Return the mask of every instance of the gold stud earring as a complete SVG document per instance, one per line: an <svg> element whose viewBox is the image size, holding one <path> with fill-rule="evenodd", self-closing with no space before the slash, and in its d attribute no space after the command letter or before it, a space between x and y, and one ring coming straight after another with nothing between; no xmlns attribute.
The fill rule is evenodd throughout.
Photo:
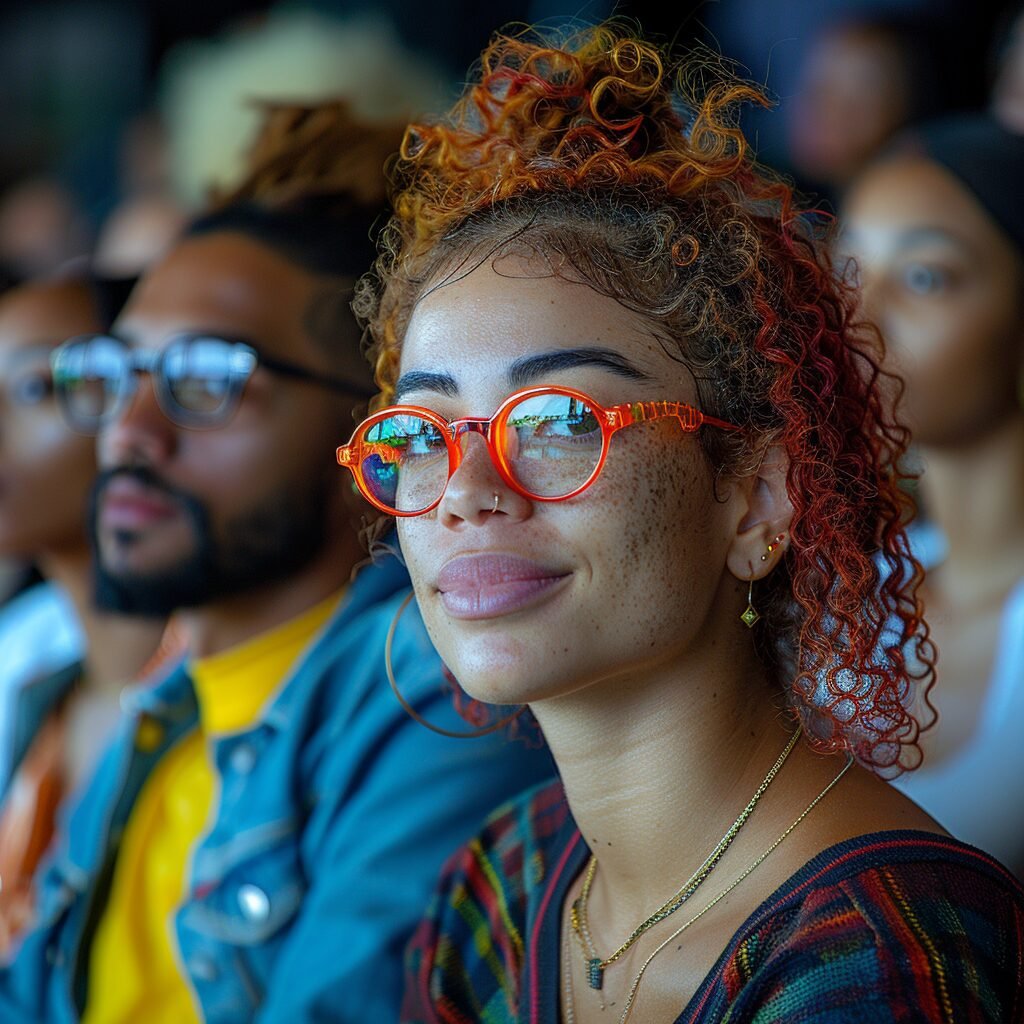
<svg viewBox="0 0 1024 1024"><path fill-rule="evenodd" d="M775 537L773 542L767 545L767 553L760 556L762 562L767 561L771 555L780 545L785 535L781 533Z"/></svg>

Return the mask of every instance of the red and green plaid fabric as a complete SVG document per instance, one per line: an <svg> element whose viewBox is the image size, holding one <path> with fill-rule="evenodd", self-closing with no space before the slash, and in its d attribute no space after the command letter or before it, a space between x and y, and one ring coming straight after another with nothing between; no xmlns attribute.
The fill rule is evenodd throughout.
<svg viewBox="0 0 1024 1024"><path fill-rule="evenodd" d="M1024 1024L1024 889L992 858L955 840L917 831L888 831L860 837L829 848L798 871L749 917L677 1020L679 1024ZM482 834L448 862L430 913L409 945L403 1019L404 1024L559 1024L559 915L566 890L585 864L588 852L572 819L560 784L546 784L493 815Z"/></svg>

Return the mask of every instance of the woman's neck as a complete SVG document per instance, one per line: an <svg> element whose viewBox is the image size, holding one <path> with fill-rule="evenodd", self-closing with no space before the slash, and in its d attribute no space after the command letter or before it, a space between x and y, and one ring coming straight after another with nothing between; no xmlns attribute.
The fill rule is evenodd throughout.
<svg viewBox="0 0 1024 1024"><path fill-rule="evenodd" d="M975 443L954 449L921 447L924 468L920 484L923 503L929 517L945 534L950 550L942 571L934 573L929 585L943 591L942 598L952 607L969 607L986 600L994 591L1006 592L1020 576L1024 562L1024 411L1018 411ZM943 586L943 578L957 581L955 587Z"/></svg>
<svg viewBox="0 0 1024 1024"><path fill-rule="evenodd" d="M626 920L639 919L668 897L704 860L745 806L785 746L793 727L779 712L777 699L742 627L737 622L733 642L705 645L706 655L688 658L687 663L596 683L573 694L532 706L559 768L575 820L599 862L602 886L614 891L616 911Z"/></svg>
<svg viewBox="0 0 1024 1024"><path fill-rule="evenodd" d="M40 569L45 577L61 586L69 597L85 637L85 668L83 682L87 690L117 694L127 684L136 679L157 650L167 625L164 620L125 616L96 610L92 598L92 580L90 554L83 548L50 553L40 558Z"/></svg>

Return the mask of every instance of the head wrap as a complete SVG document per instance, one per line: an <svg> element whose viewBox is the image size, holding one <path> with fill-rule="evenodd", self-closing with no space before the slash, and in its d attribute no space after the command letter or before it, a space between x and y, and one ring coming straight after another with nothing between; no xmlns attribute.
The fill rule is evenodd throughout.
<svg viewBox="0 0 1024 1024"><path fill-rule="evenodd" d="M1009 131L987 112L952 116L924 123L908 130L902 135L903 149L920 150L925 156L947 169L976 199L1024 258L1024 136Z"/></svg>

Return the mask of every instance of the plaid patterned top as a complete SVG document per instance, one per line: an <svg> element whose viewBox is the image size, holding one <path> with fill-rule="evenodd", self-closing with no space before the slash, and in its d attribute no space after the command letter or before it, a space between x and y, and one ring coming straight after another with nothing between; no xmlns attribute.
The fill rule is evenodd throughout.
<svg viewBox="0 0 1024 1024"><path fill-rule="evenodd" d="M971 846L923 831L893 830L862 836L831 847L806 864L750 915L678 1018L676 1024L885 1024L890 1021L911 1024L1019 1024L1024 1021L1024 890L1001 865ZM447 863L431 912L414 937L407 954L407 984L401 1020L407 1024L556 1024L559 1020L559 917L566 890L585 864L589 852L569 812L560 783L537 788L493 815L482 834Z"/></svg>

